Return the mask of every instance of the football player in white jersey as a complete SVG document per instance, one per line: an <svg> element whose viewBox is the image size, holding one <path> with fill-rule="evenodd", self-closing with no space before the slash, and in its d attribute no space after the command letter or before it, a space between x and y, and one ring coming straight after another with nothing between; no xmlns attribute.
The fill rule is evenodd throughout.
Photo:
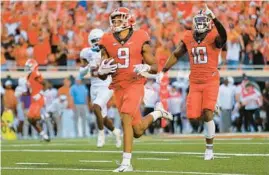
<svg viewBox="0 0 269 175"><path fill-rule="evenodd" d="M93 47L89 48L84 48L80 53L80 58L82 63L80 69L79 74L82 79L86 74L91 73L91 87L90 92L93 105L93 110L97 118L98 132L97 147L102 147L105 143L105 139L104 126L108 128L116 137L116 146L118 149L121 145L120 130L114 127L112 120L107 117L107 104L114 92L108 88L112 80L111 77L107 78L106 80L102 80L98 78L97 70L99 65L101 61L101 54L98 42L100 40L104 33L101 29L93 29L90 33L88 37L88 42Z"/></svg>

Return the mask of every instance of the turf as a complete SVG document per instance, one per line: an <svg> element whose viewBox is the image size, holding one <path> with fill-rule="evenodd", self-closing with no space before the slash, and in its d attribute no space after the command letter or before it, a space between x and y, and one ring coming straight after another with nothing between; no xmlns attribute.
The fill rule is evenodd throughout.
<svg viewBox="0 0 269 175"><path fill-rule="evenodd" d="M165 139L148 137L144 137L134 143L134 151L132 163L136 171L128 174L206 174L269 174L269 139L225 140L217 140L216 138L214 149L216 156L215 160L211 161L204 161L202 157L204 150L204 141L201 139L189 140L191 139ZM95 139L55 139L50 143L45 143L35 140L2 141L1 153L2 160L1 164L2 170L2 175L57 175L61 174L66 175L78 175L83 174L87 175L102 174L102 175L113 174L111 171L117 167L116 161L121 159L121 149L116 149L112 138L109 138L104 148L98 149L95 145ZM48 163L40 165L22 165L17 163ZM112 162L86 162L95 160L110 161ZM156 160L148 160L142 158L156 158Z"/></svg>

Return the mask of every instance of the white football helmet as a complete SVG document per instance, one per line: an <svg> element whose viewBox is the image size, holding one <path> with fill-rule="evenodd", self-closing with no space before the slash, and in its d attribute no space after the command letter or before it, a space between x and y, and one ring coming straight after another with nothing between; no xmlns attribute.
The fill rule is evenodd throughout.
<svg viewBox="0 0 269 175"><path fill-rule="evenodd" d="M101 39L104 34L104 32L100 29L93 29L88 36L88 42L91 46L93 50L97 50L98 51L100 50L99 45L98 43L100 39Z"/></svg>

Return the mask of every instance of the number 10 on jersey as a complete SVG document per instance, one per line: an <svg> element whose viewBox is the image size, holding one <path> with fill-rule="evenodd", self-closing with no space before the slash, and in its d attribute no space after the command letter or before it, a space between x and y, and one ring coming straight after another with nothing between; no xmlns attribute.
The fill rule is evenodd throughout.
<svg viewBox="0 0 269 175"><path fill-rule="evenodd" d="M194 64L206 64L208 60L207 52L206 47L195 47L197 48L192 48L192 53L193 57L194 61L193 59Z"/></svg>

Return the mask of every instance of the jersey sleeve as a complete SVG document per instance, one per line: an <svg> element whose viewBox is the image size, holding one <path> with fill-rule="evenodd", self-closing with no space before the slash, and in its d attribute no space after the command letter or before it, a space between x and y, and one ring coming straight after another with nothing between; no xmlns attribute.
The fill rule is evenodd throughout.
<svg viewBox="0 0 269 175"><path fill-rule="evenodd" d="M101 48L104 47L105 49L106 45L106 41L108 37L107 36L109 35L106 34L105 33L99 41L99 44Z"/></svg>
<svg viewBox="0 0 269 175"><path fill-rule="evenodd" d="M146 31L142 30L140 30L140 34L143 45L145 43L149 43L150 42L150 38L148 33Z"/></svg>

